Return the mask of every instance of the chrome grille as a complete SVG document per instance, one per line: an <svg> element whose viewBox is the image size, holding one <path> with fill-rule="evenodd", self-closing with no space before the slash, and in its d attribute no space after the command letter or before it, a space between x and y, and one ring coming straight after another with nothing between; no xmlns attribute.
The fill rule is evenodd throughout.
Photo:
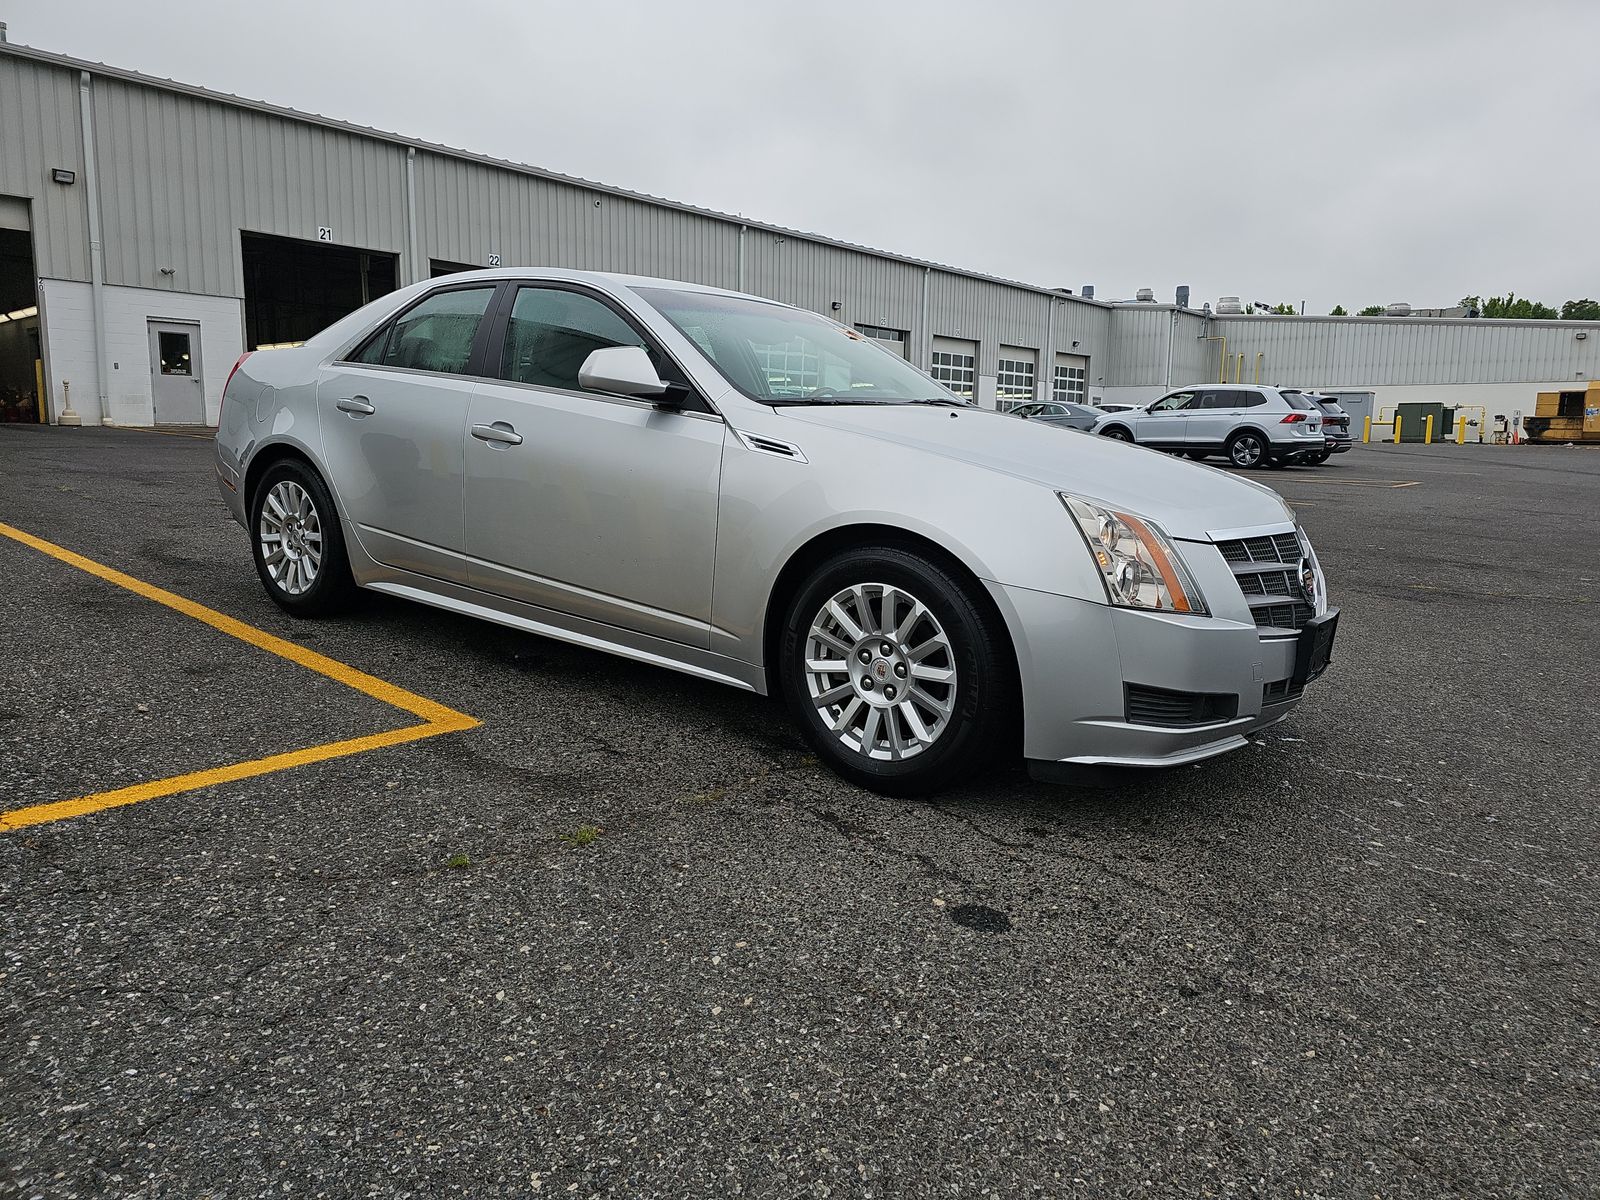
<svg viewBox="0 0 1600 1200"><path fill-rule="evenodd" d="M1268 562L1285 563L1292 566L1298 563L1302 553L1297 536L1291 532L1221 542L1217 543L1225 559L1231 563Z"/></svg>
<svg viewBox="0 0 1600 1200"><path fill-rule="evenodd" d="M1258 627L1266 629L1299 629L1316 614L1314 606L1307 601L1299 585L1299 564L1305 552L1296 533L1286 532L1218 542L1218 548L1230 566Z"/></svg>

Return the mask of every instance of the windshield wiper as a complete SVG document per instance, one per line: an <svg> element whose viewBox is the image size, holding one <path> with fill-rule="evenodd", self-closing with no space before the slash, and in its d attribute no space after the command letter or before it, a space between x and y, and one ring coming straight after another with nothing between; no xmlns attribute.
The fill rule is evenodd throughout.
<svg viewBox="0 0 1600 1200"><path fill-rule="evenodd" d="M959 408L975 407L972 402L942 397L911 399L900 402L908 404L935 406L945 406Z"/></svg>

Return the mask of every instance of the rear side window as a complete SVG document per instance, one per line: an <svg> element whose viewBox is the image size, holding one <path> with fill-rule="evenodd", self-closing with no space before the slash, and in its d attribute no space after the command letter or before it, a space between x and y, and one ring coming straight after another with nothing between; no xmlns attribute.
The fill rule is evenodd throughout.
<svg viewBox="0 0 1600 1200"><path fill-rule="evenodd" d="M636 346L649 349L642 337L619 315L594 297L555 288L519 288L507 326L500 367L500 377L515 382L580 391L578 372L593 350L618 346Z"/></svg>
<svg viewBox="0 0 1600 1200"><path fill-rule="evenodd" d="M1316 405L1302 395L1296 394L1284 394L1284 398L1292 407L1300 410L1317 411Z"/></svg>
<svg viewBox="0 0 1600 1200"><path fill-rule="evenodd" d="M457 289L433 294L406 311L365 345L353 360L358 362L451 374L465 374L481 320L494 293L494 286L481 288Z"/></svg>

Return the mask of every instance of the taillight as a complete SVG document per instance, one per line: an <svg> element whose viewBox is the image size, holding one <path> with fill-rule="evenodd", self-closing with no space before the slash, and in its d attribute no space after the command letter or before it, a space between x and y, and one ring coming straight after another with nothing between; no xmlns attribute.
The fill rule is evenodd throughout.
<svg viewBox="0 0 1600 1200"><path fill-rule="evenodd" d="M1295 411L1283 417L1281 423L1288 424L1303 422L1308 418L1303 412Z"/></svg>
<svg viewBox="0 0 1600 1200"><path fill-rule="evenodd" d="M236 361L228 374L219 403L218 427L221 427L221 420L222 408L225 404L227 391L232 379L247 358L251 356L252 351L246 351Z"/></svg>

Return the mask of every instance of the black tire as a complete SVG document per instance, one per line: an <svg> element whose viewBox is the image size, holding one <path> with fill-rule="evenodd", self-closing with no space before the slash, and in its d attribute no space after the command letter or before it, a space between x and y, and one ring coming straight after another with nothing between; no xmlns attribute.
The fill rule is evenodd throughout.
<svg viewBox="0 0 1600 1200"><path fill-rule="evenodd" d="M1130 431L1123 426L1113 425L1101 431L1101 436L1125 442L1132 442L1133 438Z"/></svg>
<svg viewBox="0 0 1600 1200"><path fill-rule="evenodd" d="M298 617L311 617L329 614L347 607L355 594L341 523L332 496L316 471L300 460L288 459L269 466L260 479L251 498L248 524L252 555L260 580L272 600L287 612ZM296 591L273 571L264 544L263 512L274 489L286 484L298 486L306 497L321 543L321 556L310 584Z"/></svg>
<svg viewBox="0 0 1600 1200"><path fill-rule="evenodd" d="M779 686L789 710L816 754L844 779L870 790L893 796L917 796L954 786L990 762L1000 750L1016 748L1014 714L1019 712L1014 662L1002 622L968 585L943 566L908 550L889 546L866 546L840 553L820 565L803 584L784 615L779 654ZM946 662L956 671L948 715L928 746L900 759L876 758L849 744L826 722L810 690L806 659L814 621L822 621L829 601L859 585L884 585L900 592L902 611L909 611L905 596L920 601L938 624L949 647L920 661L936 665ZM895 736L905 741L913 728L903 714L916 684L906 683L900 701L878 708L879 721L895 723ZM903 646L892 644L894 654L882 659L875 647L873 667L861 667L861 675L872 676L879 662L897 664L876 677L893 687ZM864 722L872 706L858 687L841 699L833 718L854 702ZM905 638L909 645L933 627L917 624ZM865 742L866 725L857 732L846 725L845 733ZM881 635L869 634L865 641L878 642ZM884 683L875 692L883 704ZM845 671L830 676L836 684Z"/></svg>
<svg viewBox="0 0 1600 1200"><path fill-rule="evenodd" d="M1257 431L1247 429L1234 433L1228 440L1225 448L1230 464L1238 468L1249 469L1259 468L1270 463L1269 451L1266 438Z"/></svg>
<svg viewBox="0 0 1600 1200"><path fill-rule="evenodd" d="M1209 452L1205 451L1198 451L1192 450L1186 452L1188 457L1192 460L1197 461L1202 461L1209 457Z"/></svg>

